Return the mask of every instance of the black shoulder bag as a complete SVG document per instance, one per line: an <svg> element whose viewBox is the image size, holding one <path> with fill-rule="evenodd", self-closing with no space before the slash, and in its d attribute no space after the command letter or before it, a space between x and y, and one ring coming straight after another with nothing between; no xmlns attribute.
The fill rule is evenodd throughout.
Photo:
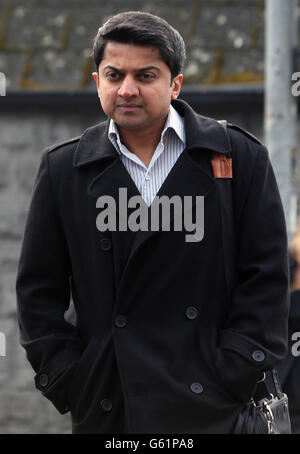
<svg viewBox="0 0 300 454"><path fill-rule="evenodd" d="M266 374L264 373L263 379L257 383L256 389L254 395L249 403L247 404L239 415L235 425L233 433L236 434L291 434L291 428L288 404L288 398L286 394L282 392L281 386L280 386L276 369L271 369L269 377L273 382L275 390L274 394L270 392L269 387L266 382Z"/></svg>
<svg viewBox="0 0 300 454"><path fill-rule="evenodd" d="M254 394L249 403L245 405L238 417L233 432L235 434L291 434L291 427L288 404L288 398L286 394L282 392L276 368L263 373L262 379L258 381ZM224 190L219 190L220 194L222 205L230 211L233 218L233 207L231 188L228 192L229 184ZM227 120L220 120L219 122L223 127L227 135L230 144L230 138L227 129ZM223 161L227 159L231 160L231 156L226 158L221 153L220 158ZM233 219L228 228L233 230ZM233 265L231 256L229 258L229 266ZM233 231L228 233L232 237ZM216 153L214 153L214 159L216 159Z"/></svg>

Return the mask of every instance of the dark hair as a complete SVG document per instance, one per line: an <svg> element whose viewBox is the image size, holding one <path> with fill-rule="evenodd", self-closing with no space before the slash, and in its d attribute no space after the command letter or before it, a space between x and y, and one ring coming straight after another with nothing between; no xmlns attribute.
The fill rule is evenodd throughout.
<svg viewBox="0 0 300 454"><path fill-rule="evenodd" d="M151 45L156 47L159 51L162 59L170 69L172 78L181 73L186 57L184 41L178 31L176 30L163 19L152 14L138 11L126 11L118 14L112 17L100 27L97 34L94 39L93 50L94 60L96 65L97 71L103 56L106 43L111 41L129 44L146 45Z"/></svg>

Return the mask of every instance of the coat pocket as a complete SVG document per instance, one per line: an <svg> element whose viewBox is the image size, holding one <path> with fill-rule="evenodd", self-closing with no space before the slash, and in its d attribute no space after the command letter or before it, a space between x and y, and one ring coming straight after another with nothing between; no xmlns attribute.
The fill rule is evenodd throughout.
<svg viewBox="0 0 300 454"><path fill-rule="evenodd" d="M217 349L215 366L217 371L218 379L228 393L234 398L243 403L249 402L252 396L261 373L248 361L244 357L233 351L218 347Z"/></svg>
<svg viewBox="0 0 300 454"><path fill-rule="evenodd" d="M76 415L84 403L86 394L88 393L88 389L91 375L98 358L100 348L98 338L93 337L87 345L81 357L78 361L69 387L68 394L68 401L69 405L72 415Z"/></svg>
<svg viewBox="0 0 300 454"><path fill-rule="evenodd" d="M257 369L248 361L243 357L234 351L224 348L219 345L219 331L217 327L207 327L202 329L199 338L199 353L204 363L206 372L217 389L232 402L240 405L245 404L251 399L257 381L261 375Z"/></svg>

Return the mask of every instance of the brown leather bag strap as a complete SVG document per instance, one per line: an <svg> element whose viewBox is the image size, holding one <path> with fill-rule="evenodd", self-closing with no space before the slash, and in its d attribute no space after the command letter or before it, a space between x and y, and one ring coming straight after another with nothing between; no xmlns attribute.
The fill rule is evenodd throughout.
<svg viewBox="0 0 300 454"><path fill-rule="evenodd" d="M224 153L214 152L211 162L214 178L228 178L232 179L232 164L231 153ZM226 134L229 144L231 144L227 129L227 120L219 120L218 122L223 128Z"/></svg>

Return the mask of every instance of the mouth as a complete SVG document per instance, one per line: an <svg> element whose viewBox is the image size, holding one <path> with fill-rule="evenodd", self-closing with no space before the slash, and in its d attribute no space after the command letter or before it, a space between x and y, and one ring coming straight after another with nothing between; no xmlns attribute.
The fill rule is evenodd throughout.
<svg viewBox="0 0 300 454"><path fill-rule="evenodd" d="M125 110L129 111L141 108L142 106L134 104L120 104L122 105L117 105L117 107L122 109Z"/></svg>

